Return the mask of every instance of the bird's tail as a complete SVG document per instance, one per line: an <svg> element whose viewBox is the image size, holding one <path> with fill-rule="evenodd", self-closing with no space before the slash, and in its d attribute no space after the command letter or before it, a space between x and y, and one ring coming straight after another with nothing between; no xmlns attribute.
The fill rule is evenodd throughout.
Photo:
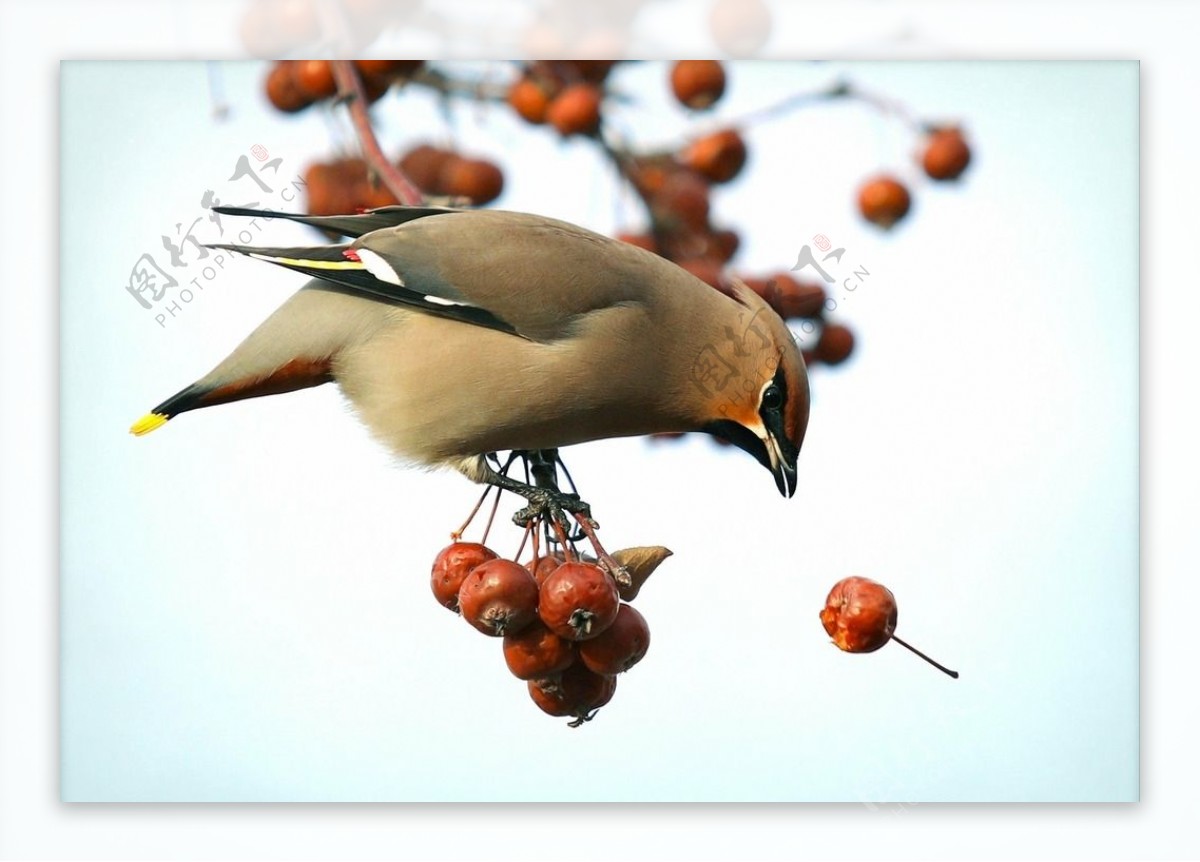
<svg viewBox="0 0 1200 862"><path fill-rule="evenodd" d="M160 427L175 416L188 411L249 398L285 393L322 384L333 380L330 358L317 359L294 359L265 374L248 374L219 385L197 382L185 388L158 405L134 423L129 430L133 435L142 436Z"/></svg>
<svg viewBox="0 0 1200 862"><path fill-rule="evenodd" d="M377 303L319 288L322 282L313 282L293 295L257 328L224 360L206 375L161 403L132 425L130 432L140 436L156 429L175 416L191 410L267 395L279 394L320 385L334 380L333 363L340 350L369 335L382 320Z"/></svg>

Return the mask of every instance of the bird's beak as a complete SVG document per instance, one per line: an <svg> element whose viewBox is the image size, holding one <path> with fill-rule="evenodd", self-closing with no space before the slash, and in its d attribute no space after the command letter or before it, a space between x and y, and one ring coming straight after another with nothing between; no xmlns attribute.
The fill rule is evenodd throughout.
<svg viewBox="0 0 1200 862"><path fill-rule="evenodd" d="M716 435L749 453L764 467L770 470L781 494L786 498L792 497L796 490L797 465L798 453L787 441L781 419L771 423L774 427L768 427L760 422L747 425L734 420L719 420L710 423L701 429L707 432Z"/></svg>
<svg viewBox="0 0 1200 862"><path fill-rule="evenodd" d="M795 462L789 462L782 452L779 444L774 434L768 431L766 435L761 438L769 458L771 471L775 479L776 485L782 496L789 498L794 495L797 485L797 468Z"/></svg>

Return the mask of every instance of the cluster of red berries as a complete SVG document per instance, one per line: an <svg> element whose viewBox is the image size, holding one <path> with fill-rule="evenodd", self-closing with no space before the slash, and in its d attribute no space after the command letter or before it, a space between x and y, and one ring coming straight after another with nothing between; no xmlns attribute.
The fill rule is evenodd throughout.
<svg viewBox="0 0 1200 862"><path fill-rule="evenodd" d="M397 204L398 200L381 184L373 182L370 169L363 159L355 157L347 157L324 163L316 163L309 166L305 172L308 213L312 215L340 215L366 209Z"/></svg>
<svg viewBox="0 0 1200 862"><path fill-rule="evenodd" d="M957 180L969 166L971 151L961 130L956 127L931 127L924 141L918 159L924 172L930 179L941 182ZM885 174L871 178L860 187L858 195L859 210L866 220L888 230L907 215L911 207L911 195L908 188L893 176Z"/></svg>
<svg viewBox="0 0 1200 862"><path fill-rule="evenodd" d="M731 127L709 132L668 153L613 153L623 175L645 204L650 223L647 230L621 232L618 238L669 259L718 290L731 291L733 278L725 271L742 242L736 230L711 222L712 189L740 177L750 153L741 129ZM553 127L561 136L599 137L608 78L617 62L608 60L549 60L524 63L506 95L508 105L528 123ZM479 206L493 201L504 191L505 175L496 163L428 144L413 145L399 161L399 167L425 196L454 198ZM825 318L826 293L823 284L799 281L786 272L767 277L738 275L785 319L807 319L819 325L819 336L804 353L806 363L841 364L852 355L856 340L850 328ZM399 203L359 159L349 158L309 168L309 213L325 215ZM297 111L338 92L329 60L295 60L275 63L267 79L267 95L279 110ZM718 104L727 87L727 68L717 60L679 60L670 66L668 86L681 108L702 112ZM959 127L928 125L917 159L928 178L942 182L958 179L969 166L972 151ZM858 191L858 207L865 220L889 229L907 216L913 203L910 189L893 175L872 176ZM369 100L377 99L394 83L410 79L420 71L423 60L363 60L354 62Z"/></svg>
<svg viewBox="0 0 1200 862"><path fill-rule="evenodd" d="M559 60L555 61L535 61L524 66L520 74L508 91L507 101L516 113L527 122L536 125L549 124L564 137L576 135L594 135L599 131L601 122L601 106L604 95L603 85L616 61L592 60Z"/></svg>
<svg viewBox="0 0 1200 862"><path fill-rule="evenodd" d="M464 198L476 206L488 203L499 197L504 187L504 174L498 165L486 159L470 158L452 150L428 144L419 144L408 150L399 160L399 167L405 174L426 196Z"/></svg>
<svg viewBox="0 0 1200 862"><path fill-rule="evenodd" d="M557 555L541 555L524 565L502 558L481 543L455 542L439 552L432 567L431 588L440 605L458 613L482 634L503 639L503 658L512 674L527 684L529 695L543 711L553 716L573 718L572 727L587 721L614 696L618 676L643 659L650 642L649 628L643 616L630 604L652 571L671 553L664 548L633 548L612 555L629 575L630 585L620 585L610 572L596 563Z"/></svg>
<svg viewBox="0 0 1200 862"><path fill-rule="evenodd" d="M334 97L339 92L330 60L284 60L276 63L270 68L265 84L266 96L275 108L286 113L299 112L318 102ZM354 64L362 81L364 93L369 102L376 102L395 83L412 76L423 66L423 60L356 60Z"/></svg>
<svg viewBox="0 0 1200 862"><path fill-rule="evenodd" d="M488 160L469 158L455 152L427 145L419 145L407 152L400 160L400 167L426 195L465 199L475 205L487 203L499 196L503 190L504 176L499 167ZM310 165L305 172L307 187L307 212L313 215L335 215L399 204L398 199L381 183L375 182L368 164L362 158L348 157L329 162Z"/></svg>
<svg viewBox="0 0 1200 862"><path fill-rule="evenodd" d="M712 187L729 182L739 176L749 158L747 144L739 129L725 128L700 136L677 152L634 157L624 166L625 173L646 204L651 218L651 230L641 233L622 232L617 238L666 257L717 289L730 293L733 281L724 270L739 248L741 237L733 230L714 226L710 220ZM805 353L806 362L835 365L846 360L853 350L854 338L850 328L824 320L826 293L821 283L799 281L788 272L763 277L742 275L739 279L761 296L782 318L820 320L821 334L813 349ZM674 63L670 76L671 89L681 105L695 111L710 108L721 98L726 86L726 72L720 62L711 60L685 60Z"/></svg>
<svg viewBox="0 0 1200 862"><path fill-rule="evenodd" d="M898 618L898 607L894 596L888 588L868 578L855 576L843 579L836 583L828 595L820 616L823 627L838 648L850 653L868 653L878 650L890 641L895 641L953 678L958 678L959 673L948 669L894 635Z"/></svg>

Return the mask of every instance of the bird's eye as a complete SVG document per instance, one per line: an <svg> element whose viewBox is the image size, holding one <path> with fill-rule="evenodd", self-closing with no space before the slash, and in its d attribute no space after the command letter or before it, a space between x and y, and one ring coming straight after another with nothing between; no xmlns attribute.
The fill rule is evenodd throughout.
<svg viewBox="0 0 1200 862"><path fill-rule="evenodd" d="M772 410L777 410L782 407L783 399L782 393L776 384L771 384L763 391L761 399L761 409Z"/></svg>

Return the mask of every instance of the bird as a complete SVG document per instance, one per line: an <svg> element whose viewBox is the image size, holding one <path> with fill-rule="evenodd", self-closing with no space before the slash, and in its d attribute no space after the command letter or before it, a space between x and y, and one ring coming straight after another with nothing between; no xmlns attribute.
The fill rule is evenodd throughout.
<svg viewBox="0 0 1200 862"><path fill-rule="evenodd" d="M555 510L587 511L587 504L548 481L529 484L508 477L495 454L506 450L534 456L544 469L562 447L608 438L695 431L716 435L749 453L770 472L784 498L796 492L797 460L807 428L810 402L807 370L793 334L772 307L739 281L723 292L652 252L551 217L502 210L394 205L343 216L319 216L217 205L221 215L280 218L313 226L349 241L306 247L211 246L272 263L311 277L209 372L153 408L129 429L139 437L188 411L335 382L369 432L403 462L455 469L473 481L517 492L530 503L514 521Z"/></svg>

